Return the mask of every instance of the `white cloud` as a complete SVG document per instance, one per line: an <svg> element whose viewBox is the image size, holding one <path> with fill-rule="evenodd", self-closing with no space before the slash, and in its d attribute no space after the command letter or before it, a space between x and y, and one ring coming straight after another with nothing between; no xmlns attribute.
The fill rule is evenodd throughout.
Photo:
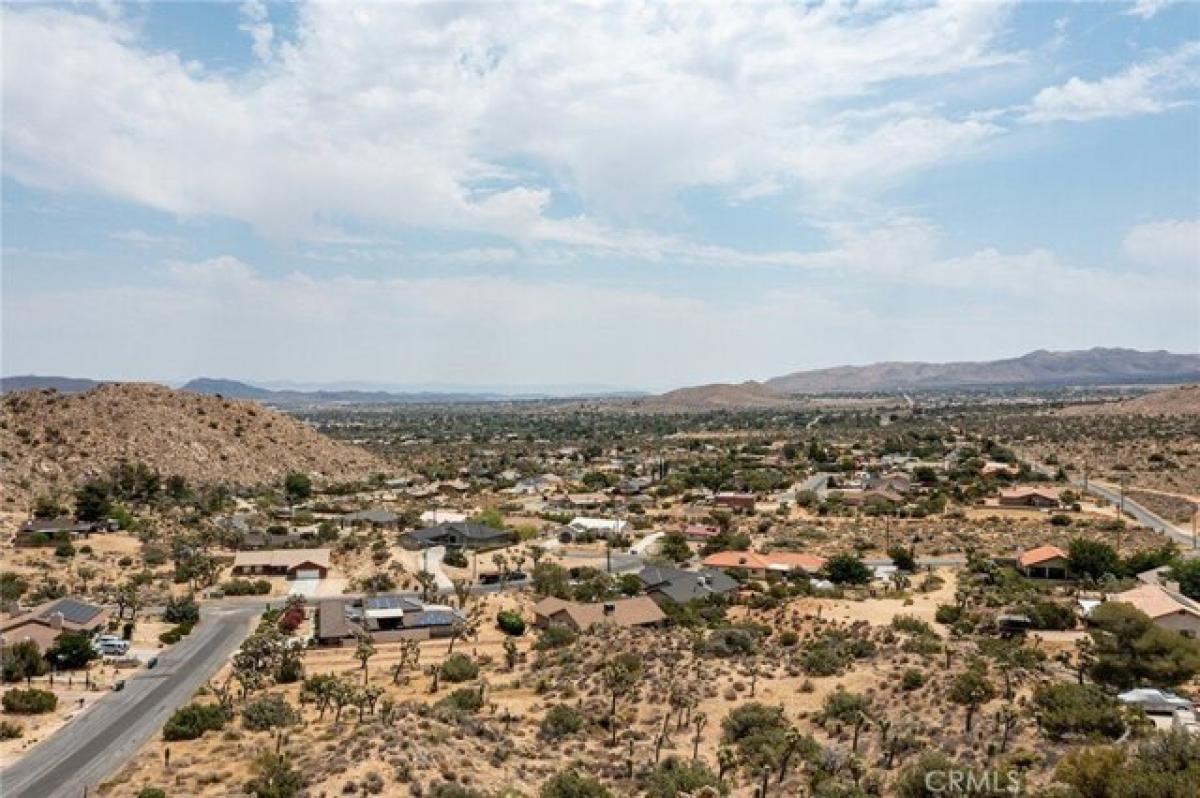
<svg viewBox="0 0 1200 798"><path fill-rule="evenodd" d="M250 35L254 53L261 61L268 61L272 55L272 44L274 36L274 28L270 22L268 9L263 0L249 0L240 6L240 14L242 21L239 26L240 30Z"/></svg>
<svg viewBox="0 0 1200 798"><path fill-rule="evenodd" d="M1127 233L1122 242L1123 251L1135 262L1150 267L1166 268L1181 267L1191 270L1193 274L1200 273L1200 219L1170 220L1149 222L1135 226Z"/></svg>
<svg viewBox="0 0 1200 798"><path fill-rule="evenodd" d="M1191 42L1170 53L1131 66L1119 73L1097 80L1073 77L1061 85L1042 89L1035 97L1024 118L1029 122L1082 121L1105 118L1116 118L1159 113L1195 102L1187 93L1198 85L1197 71L1200 66L1200 42Z"/></svg>
<svg viewBox="0 0 1200 798"><path fill-rule="evenodd" d="M1155 16L1162 10L1176 1L1174 0L1135 0L1132 5L1125 13L1128 15L1140 17L1145 20L1149 20Z"/></svg>
<svg viewBox="0 0 1200 798"><path fill-rule="evenodd" d="M799 4L559 5L535 3L466 5L309 4L299 7L295 39L281 41L260 1L242 8L242 24L261 63L242 75L216 73L151 47L125 22L48 8L6 9L3 83L5 171L25 183L46 187L97 191L184 216L213 214L243 220L278 237L303 237L311 228L333 229L346 220L499 234L518 242L607 238L626 227L645 228L687 189L716 187L733 199L777 191L870 193L910 174L971 153L999 131L980 118L946 115L940 108L876 102L885 86L970 73L1014 60L996 44L1008 14L1004 3L982 3L883 8L866 15L837 3L812 8ZM579 197L585 213L571 219L547 218L555 187ZM858 117L843 112L847 102L874 110Z"/></svg>

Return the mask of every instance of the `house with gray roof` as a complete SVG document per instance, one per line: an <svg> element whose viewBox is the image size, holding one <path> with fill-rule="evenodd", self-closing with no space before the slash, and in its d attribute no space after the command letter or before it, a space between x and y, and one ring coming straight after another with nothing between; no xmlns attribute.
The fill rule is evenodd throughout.
<svg viewBox="0 0 1200 798"><path fill-rule="evenodd" d="M469 522L452 522L409 532L404 537L404 542L415 548L428 548L436 546L474 550L500 548L509 545L511 538L507 531L480 524Z"/></svg>
<svg viewBox="0 0 1200 798"><path fill-rule="evenodd" d="M657 566L647 566L636 575L650 596L657 599L666 599L678 604L683 604L696 599L706 599L731 593L737 590L739 586L738 582L720 570L706 569L696 572Z"/></svg>

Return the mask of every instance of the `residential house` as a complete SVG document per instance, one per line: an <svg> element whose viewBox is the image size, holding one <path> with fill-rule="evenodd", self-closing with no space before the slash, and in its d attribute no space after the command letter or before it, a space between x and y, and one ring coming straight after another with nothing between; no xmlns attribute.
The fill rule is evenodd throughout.
<svg viewBox="0 0 1200 798"><path fill-rule="evenodd" d="M781 551L766 553L743 551L721 551L708 556L701 563L706 568L718 569L726 572L733 571L745 572L754 577L765 578L768 573L785 574L798 571L802 571L810 574L818 572L825 566L826 558L797 552Z"/></svg>
<svg viewBox="0 0 1200 798"><path fill-rule="evenodd" d="M636 575L651 598L683 604L695 599L705 599L729 594L739 589L739 583L720 570L710 569L695 572L672 568L653 566L646 566Z"/></svg>
<svg viewBox="0 0 1200 798"><path fill-rule="evenodd" d="M1144 584L1130 590L1107 596L1108 601L1128 603L1148 616L1157 626L1179 632L1190 637L1200 636L1200 605L1179 593L1170 590L1160 585Z"/></svg>
<svg viewBox="0 0 1200 798"><path fill-rule="evenodd" d="M610 624L625 627L638 627L663 625L668 619L657 603L647 595L588 604L567 601L553 597L544 598L534 606L535 619L534 625L540 629L552 625L563 625L578 631L584 631L594 626Z"/></svg>
<svg viewBox="0 0 1200 798"><path fill-rule="evenodd" d="M512 540L510 533L505 530L470 522L454 522L409 532L404 537L406 543L417 548L427 548L437 546L445 546L451 548L477 550L499 548L509 545Z"/></svg>
<svg viewBox="0 0 1200 798"><path fill-rule="evenodd" d="M106 529L108 525L94 522L78 521L69 517L60 517L52 519L32 519L21 524L17 531L13 544L18 547L29 547L49 545L82 537L86 537L91 534Z"/></svg>
<svg viewBox="0 0 1200 798"><path fill-rule="evenodd" d="M91 636L103 629L111 614L110 610L72 598L64 597L47 602L20 615L0 621L0 650L26 640L34 642L43 653L52 646L59 636L65 633L82 633Z"/></svg>
<svg viewBox="0 0 1200 798"><path fill-rule="evenodd" d="M331 567L329 549L303 549L297 548L254 551L240 551L235 555L232 571L233 576L285 576L288 580L301 579L325 579Z"/></svg>
<svg viewBox="0 0 1200 798"><path fill-rule="evenodd" d="M734 509L739 509L751 511L755 509L756 496L751 493L725 492L718 492L713 496L712 501L714 505Z"/></svg>
<svg viewBox="0 0 1200 798"><path fill-rule="evenodd" d="M1061 504L1058 491L1053 489L1034 487L1018 487L1009 489L1001 489L999 496L999 506L1004 507L1043 508L1058 508Z"/></svg>
<svg viewBox="0 0 1200 798"><path fill-rule="evenodd" d="M362 634L369 634L376 643L394 642L405 639L426 639L449 636L463 619L461 613L446 605L426 604L409 597L397 595L378 595L359 598L322 599L318 602L315 616L314 637L320 646L340 646L352 641Z"/></svg>
<svg viewBox="0 0 1200 798"><path fill-rule="evenodd" d="M689 541L704 542L720 535L720 529L714 525L699 524L687 524L683 530L683 534Z"/></svg>
<svg viewBox="0 0 1200 798"><path fill-rule="evenodd" d="M1017 564L1022 573L1029 578L1062 580L1068 578L1068 554L1060 548L1048 545L1039 547L1020 553L1017 558Z"/></svg>

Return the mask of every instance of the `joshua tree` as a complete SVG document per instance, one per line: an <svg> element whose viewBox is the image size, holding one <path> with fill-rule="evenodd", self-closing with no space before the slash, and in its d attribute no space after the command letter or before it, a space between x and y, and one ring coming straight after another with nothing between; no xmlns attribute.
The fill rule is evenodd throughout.
<svg viewBox="0 0 1200 798"><path fill-rule="evenodd" d="M465 610L471 597L470 589L471 585L469 580L465 579L453 579L452 583L454 591L458 604L460 610Z"/></svg>
<svg viewBox="0 0 1200 798"><path fill-rule="evenodd" d="M418 571L414 577L417 581L421 590L422 598L423 602L428 602L432 594L436 588L436 579L431 573L424 571Z"/></svg>
<svg viewBox="0 0 1200 798"><path fill-rule="evenodd" d="M516 644L512 637L505 636L503 646L506 666L510 671L514 669L519 659L519 652Z"/></svg>
<svg viewBox="0 0 1200 798"><path fill-rule="evenodd" d="M734 748L723 746L717 750L718 774L718 784L723 788L726 774L736 766L737 762L737 756Z"/></svg>
<svg viewBox="0 0 1200 798"><path fill-rule="evenodd" d="M363 684L366 685L369 680L368 662L376 653L376 648L374 647L371 635L367 632L362 632L357 635L357 644L354 656L360 661L363 674Z"/></svg>
<svg viewBox="0 0 1200 798"><path fill-rule="evenodd" d="M980 667L972 667L955 678L949 694L951 700L966 707L966 720L965 727L967 732L971 731L973 718L975 713L981 705L992 699L995 695L995 690Z"/></svg>
<svg viewBox="0 0 1200 798"><path fill-rule="evenodd" d="M1010 705L1005 705L999 709L996 715L997 725L1001 732L1001 742L999 752L1001 755L1005 754L1013 731L1019 726L1019 713Z"/></svg>
<svg viewBox="0 0 1200 798"><path fill-rule="evenodd" d="M800 752L802 756L812 756L818 748L817 744L810 736L803 733L797 728L789 726L785 733L785 740L786 744L781 756L778 781L781 785L785 781L790 761L795 754Z"/></svg>
<svg viewBox="0 0 1200 798"><path fill-rule="evenodd" d="M698 750L702 737L702 732L708 721L707 715L703 712L697 712L692 719L695 730L693 738L693 754L692 759L694 763L698 758Z"/></svg>
<svg viewBox="0 0 1200 798"><path fill-rule="evenodd" d="M602 668L602 678L605 688L609 692L611 699L609 719L611 731L611 744L616 746L617 726L617 707L619 699L628 693L636 684L641 674L642 662L637 656L627 653L623 653L605 662Z"/></svg>
<svg viewBox="0 0 1200 798"><path fill-rule="evenodd" d="M400 657L392 668L393 684L399 684L401 674L416 667L419 661L420 652L419 643L411 639L406 639L401 642Z"/></svg>

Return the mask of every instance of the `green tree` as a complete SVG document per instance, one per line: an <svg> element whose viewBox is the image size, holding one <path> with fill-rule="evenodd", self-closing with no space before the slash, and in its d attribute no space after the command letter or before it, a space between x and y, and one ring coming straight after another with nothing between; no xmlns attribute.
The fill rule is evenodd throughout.
<svg viewBox="0 0 1200 798"><path fill-rule="evenodd" d="M1169 573L1169 578L1179 584L1180 590L1185 596L1200 601L1200 557L1176 562L1172 567Z"/></svg>
<svg viewBox="0 0 1200 798"><path fill-rule="evenodd" d="M49 670L49 666L42 656L37 644L30 640L23 640L16 643L0 651L0 671L5 682L28 681L35 677L42 676Z"/></svg>
<svg viewBox="0 0 1200 798"><path fill-rule="evenodd" d="M836 555L828 560L824 569L827 578L836 584L865 584L870 581L872 574L871 570L864 564L860 558L852 554L845 553Z"/></svg>
<svg viewBox="0 0 1200 798"><path fill-rule="evenodd" d="M1068 554L1068 569L1074 576L1095 579L1099 579L1107 574L1118 575L1122 573L1120 558L1113 547L1100 541L1077 538L1071 541Z"/></svg>
<svg viewBox="0 0 1200 798"><path fill-rule="evenodd" d="M100 522L107 519L111 511L111 488L108 483L101 480L92 480L85 482L75 493L76 517L82 521L93 522Z"/></svg>
<svg viewBox="0 0 1200 798"><path fill-rule="evenodd" d="M284 493L289 505L306 500L312 495L313 487L310 477L302 472L289 472L286 476L284 482Z"/></svg>
<svg viewBox="0 0 1200 798"><path fill-rule="evenodd" d="M664 536L660 542L660 555L665 558L674 562L685 562L691 559L693 554L685 536L680 533L672 532Z"/></svg>
<svg viewBox="0 0 1200 798"><path fill-rule="evenodd" d="M94 650L89 635L82 633L72 633L68 632L60 635L54 643L46 652L45 657L47 661L65 669L74 670L86 667L89 662L98 659L100 655Z"/></svg>
<svg viewBox="0 0 1200 798"><path fill-rule="evenodd" d="M17 601L27 592L29 586L27 581L17 573L7 571L0 573L0 601L6 604Z"/></svg>
<svg viewBox="0 0 1200 798"><path fill-rule="evenodd" d="M1123 689L1141 685L1171 687L1187 681L1200 672L1200 643L1177 632L1156 626L1149 617L1131 605L1120 602L1106 602L1094 610L1090 617L1093 626L1089 631L1093 642L1089 672L1096 681Z"/></svg>
<svg viewBox="0 0 1200 798"><path fill-rule="evenodd" d="M1095 685L1065 683L1040 685L1033 694L1034 713L1042 730L1052 739L1058 740L1070 736L1118 738L1125 732L1124 714L1120 703Z"/></svg>

